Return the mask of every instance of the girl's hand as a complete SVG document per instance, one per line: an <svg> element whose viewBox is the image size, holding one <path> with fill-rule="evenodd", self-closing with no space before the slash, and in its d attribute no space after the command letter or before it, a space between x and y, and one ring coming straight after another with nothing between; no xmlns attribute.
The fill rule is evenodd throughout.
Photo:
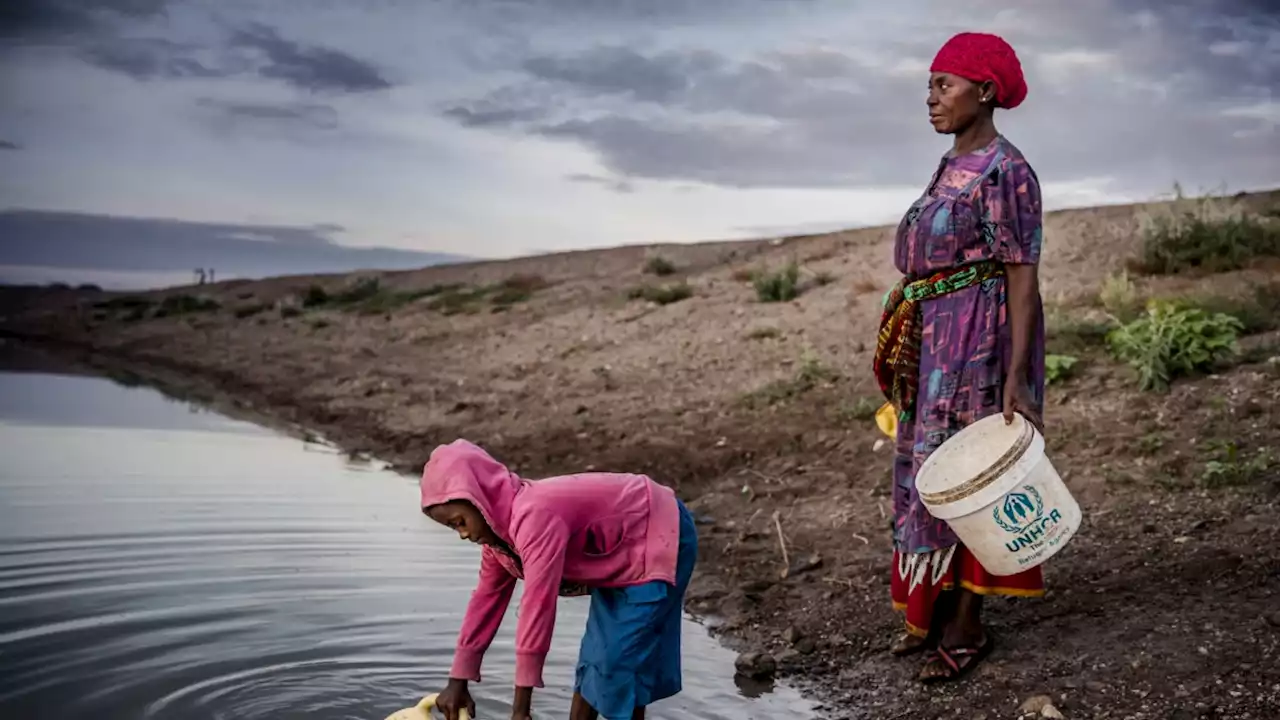
<svg viewBox="0 0 1280 720"><path fill-rule="evenodd" d="M1040 414L1035 408L1031 392L1025 380L1020 378L1008 377L1004 386L1003 413L1006 424L1012 424L1016 412L1026 417L1043 435L1043 424Z"/></svg>
<svg viewBox="0 0 1280 720"><path fill-rule="evenodd" d="M446 687L437 697L436 706L444 715L446 720L458 720L460 712L464 708L473 719L476 715L475 704L470 694L466 680L451 678Z"/></svg>

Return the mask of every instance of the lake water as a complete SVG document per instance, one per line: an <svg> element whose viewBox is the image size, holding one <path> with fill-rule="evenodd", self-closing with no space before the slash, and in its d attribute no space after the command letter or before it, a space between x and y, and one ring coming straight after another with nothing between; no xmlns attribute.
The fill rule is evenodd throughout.
<svg viewBox="0 0 1280 720"><path fill-rule="evenodd" d="M445 684L454 638L478 568L478 550L420 515L414 481L311 444L166 399L158 393L90 377L0 372L0 718L11 720L77 718L380 719ZM755 699L742 696L732 680L734 656L688 619L685 630L685 692L650 709L652 719L806 718L809 706L787 687ZM566 718L578 642L585 620L586 600L562 599L555 641L545 675L548 687L535 695L536 718ZM513 668L514 607L486 659L486 683L473 687L481 718L508 718Z"/></svg>

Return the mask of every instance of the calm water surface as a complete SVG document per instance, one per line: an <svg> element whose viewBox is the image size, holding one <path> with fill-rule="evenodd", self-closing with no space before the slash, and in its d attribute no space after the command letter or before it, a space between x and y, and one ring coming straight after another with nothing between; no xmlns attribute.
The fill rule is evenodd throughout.
<svg viewBox="0 0 1280 720"><path fill-rule="evenodd" d="M420 515L413 481L315 446L169 400L150 390L125 388L97 378L0 372L0 718L7 720L74 718L356 718L377 720L444 685L460 618L478 568L478 551ZM732 679L733 656L688 620L685 637L685 693L650 710L653 718L806 718L809 706L786 687L756 700L741 696ZM585 620L586 600L562 599L556 639L546 670L547 689L537 694L536 718L566 718L576 647ZM486 683L474 687L481 718L508 718L515 620L510 615L486 660Z"/></svg>

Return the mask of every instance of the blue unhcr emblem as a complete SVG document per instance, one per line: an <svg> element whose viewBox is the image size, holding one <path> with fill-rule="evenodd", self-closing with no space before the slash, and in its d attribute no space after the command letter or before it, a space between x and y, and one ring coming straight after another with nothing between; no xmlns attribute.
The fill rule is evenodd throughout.
<svg viewBox="0 0 1280 720"><path fill-rule="evenodd" d="M1043 515L1043 499L1034 486L1026 485L1021 490L1010 493L993 510L993 518L998 525L1011 534L1020 534L1040 519Z"/></svg>

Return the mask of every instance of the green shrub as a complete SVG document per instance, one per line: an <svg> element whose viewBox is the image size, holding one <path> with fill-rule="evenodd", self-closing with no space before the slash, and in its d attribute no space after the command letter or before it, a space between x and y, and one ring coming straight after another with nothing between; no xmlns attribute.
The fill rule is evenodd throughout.
<svg viewBox="0 0 1280 720"><path fill-rule="evenodd" d="M312 283L303 293L300 299L302 307L310 309L322 306L326 304L330 301L330 295L320 286Z"/></svg>
<svg viewBox="0 0 1280 720"><path fill-rule="evenodd" d="M693 290L691 286L684 282L665 285L646 285L633 288L628 292L628 299L641 299L661 305L667 305L687 299L693 296Z"/></svg>
<svg viewBox="0 0 1280 720"><path fill-rule="evenodd" d="M1237 339L1243 327L1239 320L1226 314L1210 314L1198 308L1181 307L1172 303L1157 301L1149 304L1145 315L1112 331L1108 336L1108 344L1114 356L1130 365L1138 373L1139 387L1143 390L1166 390L1174 378L1210 371L1217 363L1237 352Z"/></svg>
<svg viewBox="0 0 1280 720"><path fill-rule="evenodd" d="M217 311L222 305L212 298L183 294L164 297L152 315L157 318L200 312Z"/></svg>
<svg viewBox="0 0 1280 720"><path fill-rule="evenodd" d="M1264 284L1253 287L1249 293L1241 296L1197 296L1178 298L1171 301L1183 307L1196 307L1212 314L1220 313L1233 316L1241 322L1243 334L1249 335L1280 329L1280 285Z"/></svg>
<svg viewBox="0 0 1280 720"><path fill-rule="evenodd" d="M1233 442L1219 442L1210 444L1210 458L1206 463L1201 479L1204 485L1212 488L1248 485L1262 478L1272 466L1272 457L1266 449L1260 450L1249 457Z"/></svg>
<svg viewBox="0 0 1280 720"><path fill-rule="evenodd" d="M1046 384L1052 385L1067 379L1071 377L1078 362L1076 357L1068 355L1048 354L1045 358Z"/></svg>
<svg viewBox="0 0 1280 720"><path fill-rule="evenodd" d="M514 304L527 301L536 291L546 287L548 283L542 276L530 274L516 274L506 279L495 288L491 301L493 305L504 308Z"/></svg>
<svg viewBox="0 0 1280 720"><path fill-rule="evenodd" d="M379 278L358 278L330 298L330 303L337 305L354 305L368 300L378 295L382 290Z"/></svg>
<svg viewBox="0 0 1280 720"><path fill-rule="evenodd" d="M753 278L753 284L759 302L785 302L795 299L799 294L799 265L793 261L777 271L759 271Z"/></svg>
<svg viewBox="0 0 1280 720"><path fill-rule="evenodd" d="M659 277L664 277L672 275L679 270L673 262L661 255L654 255L647 260L644 269L645 272Z"/></svg>
<svg viewBox="0 0 1280 720"><path fill-rule="evenodd" d="M1192 270L1223 272L1242 268L1251 260L1261 257L1280 257L1280 227L1270 218L1249 213L1239 201L1221 197L1185 198L1179 189L1175 200L1170 207L1142 219L1141 230L1142 245L1137 268L1149 274L1171 274Z"/></svg>

